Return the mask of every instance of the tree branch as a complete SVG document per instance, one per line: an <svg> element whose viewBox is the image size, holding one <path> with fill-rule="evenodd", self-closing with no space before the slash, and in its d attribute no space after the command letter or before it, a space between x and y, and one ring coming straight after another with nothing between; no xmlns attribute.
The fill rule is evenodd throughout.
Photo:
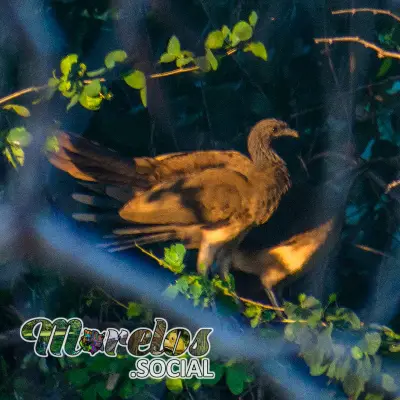
<svg viewBox="0 0 400 400"><path fill-rule="evenodd" d="M355 8L351 9L345 9L332 11L332 15L350 14L355 15L353 14L365 12L368 13L372 13L375 15L379 14L382 15L386 15L391 17L397 21L400 22L400 17L387 10L383 10L370 8Z"/></svg>
<svg viewBox="0 0 400 400"><path fill-rule="evenodd" d="M359 43L363 45L367 48L374 50L377 54L378 58L385 58L385 57L389 58L400 59L400 53L385 50L380 47L357 36L352 37L351 35L347 37L343 37L321 38L315 38L314 41L316 44L323 43L333 44L335 42L348 42Z"/></svg>

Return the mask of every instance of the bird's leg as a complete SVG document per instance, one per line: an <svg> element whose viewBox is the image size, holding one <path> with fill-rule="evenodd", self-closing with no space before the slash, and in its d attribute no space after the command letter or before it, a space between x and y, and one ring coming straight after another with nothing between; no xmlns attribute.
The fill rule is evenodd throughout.
<svg viewBox="0 0 400 400"><path fill-rule="evenodd" d="M249 229L244 231L231 241L225 245L223 247L217 256L217 263L220 273L221 277L226 280L228 276L232 262L232 256L233 250L237 248L243 240L247 233Z"/></svg>
<svg viewBox="0 0 400 400"><path fill-rule="evenodd" d="M274 292L272 288L264 288L270 302L272 306L276 308L275 313L282 319L286 318L285 317L283 313L279 310L280 306Z"/></svg>
<svg viewBox="0 0 400 400"><path fill-rule="evenodd" d="M211 245L207 243L202 242L199 249L197 261L197 270L199 274L206 275L214 259L216 253L219 247L218 245Z"/></svg>

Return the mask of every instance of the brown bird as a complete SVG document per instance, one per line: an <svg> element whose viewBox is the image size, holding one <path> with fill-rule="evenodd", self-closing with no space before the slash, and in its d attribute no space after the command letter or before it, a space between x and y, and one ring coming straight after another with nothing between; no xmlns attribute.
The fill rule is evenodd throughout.
<svg viewBox="0 0 400 400"><path fill-rule="evenodd" d="M184 242L187 248L198 249L197 268L199 272L206 272L215 258L216 252L229 243L238 243L252 227L266 222L275 211L282 196L291 185L285 162L270 147L272 139L283 136L298 137L298 133L288 127L286 123L273 119L259 121L252 129L248 138L248 149L251 159L235 151L201 151L161 155L153 158L143 157L131 159L123 159L114 152L88 140L63 133L59 137L59 152L49 154L49 160L53 165L80 180L97 183L90 187L97 192L107 196L111 201L95 196L75 194L74 198L83 203L102 208L110 205L118 208L119 218L130 226L113 230L116 242L107 244L113 252L144 244L175 240ZM101 214L76 214L76 220L97 221L101 219ZM125 235L128 239L121 240Z"/></svg>

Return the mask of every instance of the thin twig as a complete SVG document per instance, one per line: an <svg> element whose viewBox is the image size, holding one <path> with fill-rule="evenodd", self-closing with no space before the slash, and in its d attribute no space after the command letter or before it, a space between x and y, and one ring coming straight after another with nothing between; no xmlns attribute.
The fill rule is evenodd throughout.
<svg viewBox="0 0 400 400"><path fill-rule="evenodd" d="M382 15L386 15L391 17L397 21L400 22L400 17L387 10L376 9L370 8L355 8L351 9L345 9L332 11L332 15L348 14L352 14L353 15L357 13L367 12L368 13L372 13L375 15L379 14Z"/></svg>
<svg viewBox="0 0 400 400"><path fill-rule="evenodd" d="M97 287L97 290L101 292L107 297L115 303L120 306L128 310L129 308L129 307L122 303L117 300L109 294L103 289L101 287Z"/></svg>
<svg viewBox="0 0 400 400"><path fill-rule="evenodd" d="M4 97L0 99L0 104L3 104L13 99L28 93L35 92L37 92L44 89L48 87L48 85L43 85L41 86L34 86L21 90L9 95Z"/></svg>
<svg viewBox="0 0 400 400"><path fill-rule="evenodd" d="M400 59L400 53L395 52L391 51L387 51L376 45L361 38L357 36L350 36L346 37L342 37L322 38L315 38L314 41L317 44L322 43L326 43L331 44L335 42L348 42L359 43L363 45L367 48L374 50L377 54L378 58L383 58L387 57L389 58Z"/></svg>

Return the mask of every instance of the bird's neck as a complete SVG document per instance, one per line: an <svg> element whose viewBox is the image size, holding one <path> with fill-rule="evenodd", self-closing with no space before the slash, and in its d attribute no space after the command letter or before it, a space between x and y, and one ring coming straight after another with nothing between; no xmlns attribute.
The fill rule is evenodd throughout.
<svg viewBox="0 0 400 400"><path fill-rule="evenodd" d="M281 194L283 194L289 189L290 185L289 171L288 170L286 164L278 155L274 150L270 149L263 149L263 151L252 155L253 162L258 170L263 173L267 174L268 181L273 174L277 183L278 183Z"/></svg>

